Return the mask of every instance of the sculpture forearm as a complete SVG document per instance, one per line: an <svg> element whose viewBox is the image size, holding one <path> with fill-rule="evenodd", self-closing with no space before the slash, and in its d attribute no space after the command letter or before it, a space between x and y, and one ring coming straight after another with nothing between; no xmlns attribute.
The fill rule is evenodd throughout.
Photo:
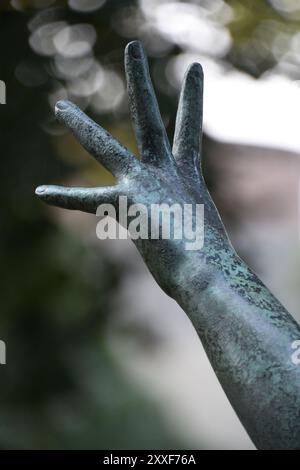
<svg viewBox="0 0 300 470"><path fill-rule="evenodd" d="M186 283L176 294L176 299L189 316L198 334L220 382L229 400L256 446L261 449L300 449L300 365L292 362L293 342L300 339L300 328L290 315L240 259L236 257L236 270L234 284L231 277L226 278L220 270L207 270L207 283L203 284L203 270L190 279L190 268L186 273ZM245 283L245 277L251 278L251 287Z"/></svg>

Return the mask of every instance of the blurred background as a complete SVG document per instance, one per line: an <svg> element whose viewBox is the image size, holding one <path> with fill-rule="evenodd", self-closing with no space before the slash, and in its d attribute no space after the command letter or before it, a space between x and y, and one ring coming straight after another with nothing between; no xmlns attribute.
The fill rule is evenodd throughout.
<svg viewBox="0 0 300 470"><path fill-rule="evenodd" d="M164 122L172 140L179 90L185 68L193 61L201 62L205 72L204 139L203 147L206 179L236 249L299 322L300 299L299 214L300 135L298 120L300 105L300 0L136 0L2 0L0 6L0 79L6 83L6 104L0 106L1 165L1 273L0 338L7 344L7 364L0 367L0 449L81 448L114 449L250 449L254 447L227 400L209 364L196 333L182 310L159 289L130 241L99 241L96 237L96 218L90 215L46 207L34 195L35 186L45 183L88 186L113 184L113 178L92 159L54 119L54 104L59 99L71 99L136 154L136 146L129 118L123 63L124 46L132 39L140 39L145 47Z"/></svg>

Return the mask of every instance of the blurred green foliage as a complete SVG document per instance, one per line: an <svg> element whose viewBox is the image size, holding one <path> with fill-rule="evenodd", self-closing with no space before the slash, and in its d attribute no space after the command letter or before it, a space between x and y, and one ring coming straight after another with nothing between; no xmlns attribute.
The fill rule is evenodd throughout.
<svg viewBox="0 0 300 470"><path fill-rule="evenodd" d="M237 68L242 70L256 77L273 68L283 59L285 55L289 54L288 61L293 65L297 65L297 73L294 68L284 68L283 71L298 78L300 74L299 63L299 50L294 56L290 53L291 43L295 35L299 33L300 23L300 3L296 0L282 0L278 1L258 0L226 0L226 2L232 9L233 13L232 18L228 25L232 40L232 45L228 54L225 59ZM288 6L294 4L295 10L289 11L283 9L284 5Z"/></svg>

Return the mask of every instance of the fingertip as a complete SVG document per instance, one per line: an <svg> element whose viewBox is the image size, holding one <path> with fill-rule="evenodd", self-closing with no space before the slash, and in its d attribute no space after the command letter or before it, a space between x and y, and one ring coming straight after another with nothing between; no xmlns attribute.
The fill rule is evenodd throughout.
<svg viewBox="0 0 300 470"><path fill-rule="evenodd" d="M42 186L38 186L35 190L35 194L38 196L40 196L46 193L47 186L45 185L40 185Z"/></svg>
<svg viewBox="0 0 300 470"><path fill-rule="evenodd" d="M67 109L69 107L70 103L69 101L65 100L60 100L56 102L55 108L57 108L59 110L63 111Z"/></svg>
<svg viewBox="0 0 300 470"><path fill-rule="evenodd" d="M71 102L67 100L59 100L55 105L55 116L58 117L58 118L63 116L66 111L70 111L73 107L74 110L75 105Z"/></svg>
<svg viewBox="0 0 300 470"><path fill-rule="evenodd" d="M127 44L126 48L125 49L125 54L127 57L131 57L136 60L142 60L145 55L143 46L141 42L137 40L134 40Z"/></svg>
<svg viewBox="0 0 300 470"><path fill-rule="evenodd" d="M190 65L187 70L186 75L187 77L191 76L199 78L202 80L204 75L202 66L200 63L196 62L195 62L191 64Z"/></svg>
<svg viewBox="0 0 300 470"><path fill-rule="evenodd" d="M45 199L47 198L47 199L57 195L57 194L63 190L67 189L66 188L54 185L41 185L36 188L35 193L38 197Z"/></svg>

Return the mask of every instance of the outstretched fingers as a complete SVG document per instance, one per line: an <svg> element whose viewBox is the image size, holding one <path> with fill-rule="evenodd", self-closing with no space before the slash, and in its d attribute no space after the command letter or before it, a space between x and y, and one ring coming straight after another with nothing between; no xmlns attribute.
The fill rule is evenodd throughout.
<svg viewBox="0 0 300 470"><path fill-rule="evenodd" d="M109 203L115 206L118 196L118 191L117 187L89 188L69 187L50 185L36 187L36 195L46 203L66 209L77 210L90 213L96 213L97 209L100 204Z"/></svg>
<svg viewBox="0 0 300 470"><path fill-rule="evenodd" d="M131 153L100 126L91 119L75 105L68 101L57 101L55 108L55 113L58 120L66 125L72 132L81 145L102 164L107 169L116 177L120 177L130 172L139 168L140 163Z"/></svg>
<svg viewBox="0 0 300 470"><path fill-rule="evenodd" d="M199 185L200 177L200 163L202 132L203 108L203 71L201 65L197 63L193 63L188 69L185 75L180 96L176 120L173 148L173 154L179 167L187 178L194 184Z"/></svg>
<svg viewBox="0 0 300 470"><path fill-rule="evenodd" d="M151 81L147 60L142 44L138 41L133 41L126 46L125 53L125 67L128 91L131 113L136 135L138 147L141 155L142 160L159 166L164 165L172 159L171 151L165 128L161 118L158 105Z"/></svg>

